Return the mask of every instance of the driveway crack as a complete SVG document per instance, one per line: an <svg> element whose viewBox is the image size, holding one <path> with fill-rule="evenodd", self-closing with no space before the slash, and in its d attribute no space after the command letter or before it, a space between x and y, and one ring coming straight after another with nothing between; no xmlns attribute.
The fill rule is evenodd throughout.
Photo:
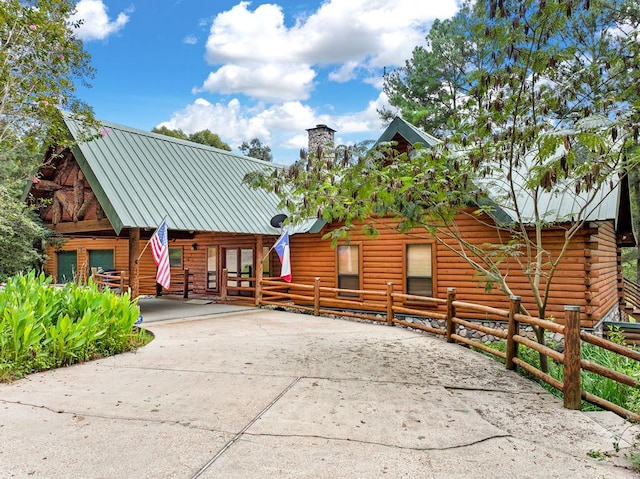
<svg viewBox="0 0 640 479"><path fill-rule="evenodd" d="M301 377L296 377L288 386L261 411L253 418L230 440L199 470L190 478L192 479L196 479L202 476L206 470L232 446L236 442L244 435L245 435L247 430L252 426L270 409L289 391L303 378Z"/></svg>

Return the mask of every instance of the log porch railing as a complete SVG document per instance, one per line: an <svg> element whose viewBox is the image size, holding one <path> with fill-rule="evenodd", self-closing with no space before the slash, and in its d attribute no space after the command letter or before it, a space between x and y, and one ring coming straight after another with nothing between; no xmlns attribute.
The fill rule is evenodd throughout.
<svg viewBox="0 0 640 479"><path fill-rule="evenodd" d="M107 288L121 293L129 291L129 277L126 271L98 272L97 268L92 268L91 275L93 282L102 288ZM167 293L172 294L179 294L185 299L189 297L189 293L193 291L193 275L188 268L185 268L180 275L173 275L171 281L171 286ZM139 281L140 287L147 290L155 290L156 286L156 276L140 276Z"/></svg>
<svg viewBox="0 0 640 479"><path fill-rule="evenodd" d="M465 344L503 359L507 369L514 370L519 367L563 393L564 408L581 409L581 399L634 421L640 421L640 415L583 390L581 386L581 371L585 370L631 387L640 387L638 379L581 358L581 347L585 342L636 361L640 361L640 354L638 350L623 346L581 330L580 325L580 308L576 306L565 306L564 325L520 313L520 297L512 296L509 311L456 300L455 288L449 288L447 299L426 298L393 292L393 283L386 283L386 290L347 290L320 286L320 279L316 278L313 285L286 283L276 278L266 278L256 284L255 278L231 278L223 271L223 300L227 290L254 291L256 304L282 306L309 312L315 315L326 314L350 317L385 323L390 326L397 324L445 337L448 342ZM518 355L519 347L527 347L542 353L562 365L564 374L561 382L522 360ZM548 331L564 335L565 352L559 352L526 337L521 331L523 325L538 326ZM460 327L488 334L506 340L506 352L496 351L483 343L458 334ZM507 330L488 327L469 320L475 317L484 321L507 321ZM376 298L375 304L385 304L383 308L367 309L361 298ZM414 322L411 318L438 320L442 327ZM253 286L227 287L227 281L250 281ZM349 299L338 295L352 295L356 299Z"/></svg>

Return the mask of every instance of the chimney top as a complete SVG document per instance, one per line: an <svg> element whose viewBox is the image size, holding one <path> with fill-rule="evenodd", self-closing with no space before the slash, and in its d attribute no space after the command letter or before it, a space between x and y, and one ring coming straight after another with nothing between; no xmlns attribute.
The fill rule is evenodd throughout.
<svg viewBox="0 0 640 479"><path fill-rule="evenodd" d="M329 127L325 124L317 124L316 127L307 129L306 131L311 131L319 129L328 130L335 133L336 131Z"/></svg>

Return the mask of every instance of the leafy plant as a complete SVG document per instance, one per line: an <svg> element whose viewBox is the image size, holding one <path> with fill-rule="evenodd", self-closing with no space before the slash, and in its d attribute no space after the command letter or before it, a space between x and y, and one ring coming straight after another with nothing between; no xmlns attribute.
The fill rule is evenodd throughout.
<svg viewBox="0 0 640 479"><path fill-rule="evenodd" d="M102 291L94 284L90 283L84 287L71 282L60 288L52 287L50 278L43 274L37 275L33 271L25 275L18 275L9 279L4 289L0 293L0 307L2 311L0 318L0 379L13 379L38 370L68 365L78 362L131 350L148 342L148 336L141 330L137 330L134 325L140 313L137 304L127 295L117 296L111 291Z"/></svg>

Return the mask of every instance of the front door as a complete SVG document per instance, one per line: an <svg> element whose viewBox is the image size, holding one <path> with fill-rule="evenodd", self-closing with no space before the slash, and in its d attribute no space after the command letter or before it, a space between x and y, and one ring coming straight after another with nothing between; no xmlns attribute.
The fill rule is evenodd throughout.
<svg viewBox="0 0 640 479"><path fill-rule="evenodd" d="M57 252L57 283L64 283L72 281L75 279L77 271L77 252L75 251L61 251Z"/></svg>
<svg viewBox="0 0 640 479"><path fill-rule="evenodd" d="M225 266L229 276L236 277L245 277L249 278L253 276L254 268L254 258L253 249L235 248L225 248L224 253ZM241 286L248 287L253 284L248 281L228 281L227 287ZM251 291L239 291L229 290L228 294L233 295L252 296Z"/></svg>

